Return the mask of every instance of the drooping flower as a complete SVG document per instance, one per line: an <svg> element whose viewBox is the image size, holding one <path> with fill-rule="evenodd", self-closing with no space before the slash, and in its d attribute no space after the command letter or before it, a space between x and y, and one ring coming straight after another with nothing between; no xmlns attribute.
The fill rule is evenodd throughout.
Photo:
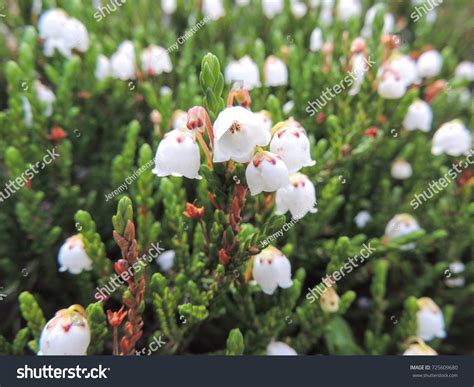
<svg viewBox="0 0 474 387"><path fill-rule="evenodd" d="M270 342L266 349L267 355L272 356L297 356L297 353L293 348L286 344L282 342L278 341L273 341L271 342Z"/></svg>
<svg viewBox="0 0 474 387"><path fill-rule="evenodd" d="M31 128L33 124L33 115L31 105L27 97L25 96L20 96L21 100L23 113L23 119L26 127Z"/></svg>
<svg viewBox="0 0 474 387"><path fill-rule="evenodd" d="M283 214L289 211L294 219L298 219L304 217L308 212L316 214L317 210L315 207L316 203L316 194L314 185L307 176L300 173L295 173L290 175L290 184L277 190L276 195L276 214Z"/></svg>
<svg viewBox="0 0 474 387"><path fill-rule="evenodd" d="M337 312L339 309L340 298L335 290L331 287L325 290L320 299L320 303L322 310L326 312L333 313Z"/></svg>
<svg viewBox="0 0 474 387"><path fill-rule="evenodd" d="M425 341L429 341L435 338L445 338L446 336L445 326L443 314L441 310L434 302L431 298L423 297L417 300L419 309L417 313L417 336L418 336Z"/></svg>
<svg viewBox="0 0 474 387"><path fill-rule="evenodd" d="M44 113L47 117L51 116L53 112L53 105L56 99L55 95L54 94L51 89L50 89L39 81L38 79L35 83L36 94L37 98L41 103L45 104L45 108Z"/></svg>
<svg viewBox="0 0 474 387"><path fill-rule="evenodd" d="M390 242L392 241L410 234L421 229L416 219L412 216L408 214L397 214L389 221L387 225L385 230L385 234ZM409 250L413 249L416 245L414 243L410 243L400 247L401 250Z"/></svg>
<svg viewBox="0 0 474 387"><path fill-rule="evenodd" d="M86 52L89 47L89 39L87 30L82 22L74 18L69 17L67 20L63 34L66 43L65 43L69 50L73 50L74 49L82 53Z"/></svg>
<svg viewBox="0 0 474 387"><path fill-rule="evenodd" d="M307 7L305 3L303 1L299 0L290 0L290 5L292 13L296 18L300 18L306 15L307 11Z"/></svg>
<svg viewBox="0 0 474 387"><path fill-rule="evenodd" d="M347 22L350 18L354 17L358 17L361 15L362 9L361 5L359 0L339 0L337 7L337 15L340 20Z"/></svg>
<svg viewBox="0 0 474 387"><path fill-rule="evenodd" d="M282 110L285 115L289 114L293 109L294 107L294 101L290 100L283 105Z"/></svg>
<svg viewBox="0 0 474 387"><path fill-rule="evenodd" d="M334 0L326 0L328 1L323 1L321 5L320 20L321 23L327 26L329 26L332 24L333 18L334 4Z"/></svg>
<svg viewBox="0 0 474 387"><path fill-rule="evenodd" d="M407 349L404 351L403 356L435 356L439 354L433 349L426 344L422 339L417 337L416 339L415 337L416 342L409 345Z"/></svg>
<svg viewBox="0 0 474 387"><path fill-rule="evenodd" d="M426 78L430 78L434 77L440 73L443 63L443 59L441 55L438 51L434 50L429 50L420 55L417 62L417 66L418 76Z"/></svg>
<svg viewBox="0 0 474 387"><path fill-rule="evenodd" d="M100 81L103 80L111 75L111 67L109 59L106 56L102 55L98 55L97 60L96 67L94 73L96 79Z"/></svg>
<svg viewBox="0 0 474 387"><path fill-rule="evenodd" d="M259 151L248 165L246 171L246 180L252 196L254 196L262 192L273 192L289 184L289 179L288 168L279 156L267 151Z"/></svg>
<svg viewBox="0 0 474 387"><path fill-rule="evenodd" d="M419 79L417 67L416 63L410 56L406 55L395 55L388 63L388 67L397 73L402 81L408 86L414 83L419 83Z"/></svg>
<svg viewBox="0 0 474 387"><path fill-rule="evenodd" d="M410 105L403 121L403 125L407 130L412 131L417 129L428 133L431 129L433 114L430 105L424 101L419 99Z"/></svg>
<svg viewBox="0 0 474 387"><path fill-rule="evenodd" d="M220 112L213 126L214 130L214 149L213 162L222 162L232 160L243 163L248 162L252 159L255 147L268 145L271 135L264 127L261 120L254 113L249 110L239 106L229 107Z"/></svg>
<svg viewBox="0 0 474 387"><path fill-rule="evenodd" d="M463 154L468 154L472 144L472 134L459 119L456 119L443 124L435 133L432 140L432 148L431 150L432 154L437 155L444 153L450 156L459 156Z"/></svg>
<svg viewBox="0 0 474 387"><path fill-rule="evenodd" d="M225 69L225 77L226 83L230 84L234 82L242 82L240 86L249 90L260 87L261 85L259 72L257 64L247 55L236 61L232 61Z"/></svg>
<svg viewBox="0 0 474 387"><path fill-rule="evenodd" d="M391 176L396 179L402 180L410 178L412 176L413 172L411 164L405 160L400 160L400 159L395 161L392 165L391 170Z"/></svg>
<svg viewBox="0 0 474 387"><path fill-rule="evenodd" d="M42 331L39 342L39 350L38 355L44 355L63 356L67 355L74 356L82 356L87 354L87 350L91 339L91 335L86 313L82 306L78 305L73 305L67 309L59 310L53 318L47 322Z"/></svg>
<svg viewBox="0 0 474 387"><path fill-rule="evenodd" d="M262 125L266 131L267 130L270 134L271 133L271 129L273 125L272 126L272 121L270 112L266 111L267 110L262 110L262 111L255 113L261 120L262 121Z"/></svg>
<svg viewBox="0 0 474 387"><path fill-rule="evenodd" d="M382 98L387 99L398 99L402 97L406 92L406 83L402 79L398 73L390 69L386 69L383 73L379 79L378 86L378 93Z"/></svg>
<svg viewBox="0 0 474 387"><path fill-rule="evenodd" d="M195 132L185 128L175 129L167 133L159 144L155 157L155 168L151 171L159 177L166 176L183 176L192 179L202 179L199 175L200 161L200 150L195 138Z"/></svg>
<svg viewBox="0 0 474 387"><path fill-rule="evenodd" d="M364 228L366 225L372 218L371 214L367 211L361 211L355 216L354 221L359 229Z"/></svg>
<svg viewBox="0 0 474 387"><path fill-rule="evenodd" d="M169 15L173 14L176 10L177 6L177 1L175 0L161 0L161 6L165 14Z"/></svg>
<svg viewBox="0 0 474 387"><path fill-rule="evenodd" d="M181 129L185 127L186 127L187 121L187 112L186 112L182 110L175 110L172 115L171 120L170 118L171 124L172 125L170 125L172 129Z"/></svg>
<svg viewBox="0 0 474 387"><path fill-rule="evenodd" d="M225 11L224 7L223 2L222 0L203 0L202 5L202 11L205 16L206 17L212 20L217 20L220 18L225 16Z"/></svg>
<svg viewBox="0 0 474 387"><path fill-rule="evenodd" d="M270 19L271 19L275 16L283 11L284 5L284 1L282 0L263 0L262 3L263 12L266 17Z"/></svg>
<svg viewBox="0 0 474 387"><path fill-rule="evenodd" d="M465 279L463 275L462 277L462 274L465 270L465 266L461 261L457 261L452 263L449 265L450 276L445 279L445 284L449 287L451 288L462 287L465 285Z"/></svg>
<svg viewBox="0 0 474 387"><path fill-rule="evenodd" d="M166 272L170 271L173 267L176 254L174 250L167 250L160 254L156 259L156 261L162 271Z"/></svg>
<svg viewBox="0 0 474 387"><path fill-rule="evenodd" d="M151 76L155 76L163 73L167 73L171 72L173 68L169 54L167 50L162 47L154 45L151 45L141 53L141 58L142 70Z"/></svg>
<svg viewBox="0 0 474 387"><path fill-rule="evenodd" d="M465 79L469 81L474 81L474 62L464 61L460 63L459 63L455 70L455 78L460 79Z"/></svg>
<svg viewBox="0 0 474 387"><path fill-rule="evenodd" d="M276 57L272 55L267 57L264 65L265 85L268 86L280 86L288 84L288 70L286 65L283 61Z"/></svg>
<svg viewBox="0 0 474 387"><path fill-rule="evenodd" d="M361 53L355 53L351 58L351 73L353 77L353 85L349 91L348 94L352 96L358 94L363 83L365 77L365 73L367 70L367 65L366 58L364 53L360 52Z"/></svg>
<svg viewBox="0 0 474 387"><path fill-rule="evenodd" d="M72 274L78 274L85 270L88 271L92 269L92 261L86 253L83 239L81 234L77 234L67 239L65 243L61 247L58 254L59 272L69 271Z"/></svg>
<svg viewBox="0 0 474 387"><path fill-rule="evenodd" d="M112 56L110 60L111 72L112 76L117 79L124 80L135 79L135 65L136 59L135 55L135 51L132 41L126 40L120 44L116 52Z"/></svg>
<svg viewBox="0 0 474 387"><path fill-rule="evenodd" d="M316 162L311 159L310 150L310 144L305 130L299 122L289 119L275 126L273 136L270 145L270 151L280 156L288 168L290 173L299 171L302 167L313 166Z"/></svg>
<svg viewBox="0 0 474 387"><path fill-rule="evenodd" d="M381 5L377 4L369 8L365 16L365 20L364 25L361 32L362 36L369 39L372 35L373 24L376 14ZM395 25L395 19L392 13L386 12L384 15L384 23L383 27L382 34L385 35L391 34L394 29Z"/></svg>
<svg viewBox="0 0 474 387"><path fill-rule="evenodd" d="M320 51L322 48L324 43L323 38L322 30L320 28L316 27L312 32L310 38L310 50L314 52Z"/></svg>
<svg viewBox="0 0 474 387"><path fill-rule="evenodd" d="M291 264L287 257L279 250L270 245L253 258L253 277L260 286L265 294L272 295L278 287L285 288L290 288L293 284L291 277Z"/></svg>
<svg viewBox="0 0 474 387"><path fill-rule="evenodd" d="M68 16L62 9L50 9L42 14L38 21L39 37L44 40L44 54L49 57L53 56L56 49L65 57L70 58L74 49L80 52L86 52L89 46L89 40L87 31L84 25L76 19Z"/></svg>

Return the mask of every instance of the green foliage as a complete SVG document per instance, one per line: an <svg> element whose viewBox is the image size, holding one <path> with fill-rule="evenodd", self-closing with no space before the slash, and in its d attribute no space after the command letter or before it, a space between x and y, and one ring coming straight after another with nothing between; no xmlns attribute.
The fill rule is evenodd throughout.
<svg viewBox="0 0 474 387"><path fill-rule="evenodd" d="M88 355L94 355L101 354L104 349L104 344L107 337L109 333L106 324L106 317L102 303L98 302L88 306L86 310L87 312L89 325L91 333L91 342L88 349Z"/></svg>
<svg viewBox="0 0 474 387"><path fill-rule="evenodd" d="M226 355L236 356L241 355L243 355L244 351L244 342L243 337L241 331L237 328L230 330L227 340L226 351Z"/></svg>
<svg viewBox="0 0 474 387"><path fill-rule="evenodd" d="M42 330L46 322L43 312L38 303L32 294L26 291L20 294L19 299L19 305L24 320L26 321L29 332L33 338L28 344L32 351L37 352L38 348L38 341ZM23 348L18 346L27 334L23 333L23 338L17 336L13 348L14 352Z"/></svg>
<svg viewBox="0 0 474 387"><path fill-rule="evenodd" d="M458 117L472 131L474 124L472 99L463 100L473 83L453 77L458 62L474 58L465 48L473 45L468 0L442 3L436 22L412 21L409 1L379 4L367 42L368 54L377 64L366 73L359 94L351 95L345 89L312 116L306 106L346 77L352 59L351 44L360 35L363 19L354 18L345 24L335 15L332 25L323 25L319 8L296 20L286 0L285 11L270 20L262 14L261 2L254 2L247 8L230 7L232 1L225 1L226 17L208 22L175 50L167 49L174 69L153 77L141 68L140 54L150 43L169 48L201 15L192 1L178 1L178 10L164 23L162 8L147 0L125 5L97 24L89 2L59 0L43 2L43 11L56 5L84 23L89 35L89 49L66 57L57 52L51 57L44 55L44 40L39 38L36 14L24 4L1 22L0 46L0 193L54 147L61 156L39 171L6 199L0 196L0 288L8 293L0 308L0 354L36 354L45 314L51 316L65 305L91 303L96 287L109 285L119 253L112 232L123 236L129 223L135 223L138 255L149 259L139 264L135 280L145 280L145 295L136 312L144 318L141 346L162 335L166 343L159 354L264 354L270 341L285 341L300 354L402 354L407 339L417 334L417 297L432 297L443 310L448 337L427 343L441 354L472 353L473 339L464 329L473 321L474 189L467 170L415 211L410 201L464 158L431 154L432 135L443 123ZM158 178L152 171L155 150L171 127L175 111L203 105L213 122L226 105L226 98L233 85L224 83L227 64L248 54L259 69L261 86L250 90L252 112L269 111L273 125L292 116L306 129L315 166L301 170L316 186L318 211L294 222L288 214L275 214L274 192L253 196L245 193L237 227L232 221L237 185L246 186L246 164L231 162L200 166L201 181L174 176ZM424 80L397 101L384 100L377 94L377 74L387 49L381 43L385 11L391 11L400 21L395 30L403 42L393 53L413 54L431 45L443 54L443 67L438 77ZM280 249L291 263L293 285L267 296L252 280L252 262L267 243ZM106 311L130 300L131 291L119 285L106 301L87 306L91 331L89 354L108 354L112 345L112 331L106 323ZM371 244L376 252L333 285L340 297L338 310L332 313L322 310L320 300L307 297L327 275L334 273L360 252L363 244ZM111 57L124 38L133 42L137 59L135 79L95 78L97 55ZM77 275L58 271L56 257L63 240L80 232L93 270ZM428 90L440 80L450 85L429 102L434 114L431 133L404 130L403 118L414 99L426 99ZM384 230L391 217L404 212L415 215L422 229L389 241ZM265 86L265 59L273 54L288 66L288 85L269 87ZM395 159L409 160L414 172L410 179L396 181L389 172ZM325 43L333 41L332 54L308 49L313 28L321 27ZM166 269L156 263L150 247L158 243L161 249L174 251L174 266ZM39 80L55 94L51 116L45 113L47 105L38 98ZM186 202L205 209L201 220L185 216ZM353 220L360 211L369 211L373 218L360 229ZM450 264L459 260L466 265L464 273L451 273ZM446 279L464 279L465 286L449 287ZM154 109L161 119L158 124L149 120ZM65 138L54 138L52 132L60 127ZM366 135L369 127L377 127L377 137ZM362 1L364 13L374 1ZM222 261L222 250L229 254L229 262ZM125 184L118 194L109 195Z"/></svg>

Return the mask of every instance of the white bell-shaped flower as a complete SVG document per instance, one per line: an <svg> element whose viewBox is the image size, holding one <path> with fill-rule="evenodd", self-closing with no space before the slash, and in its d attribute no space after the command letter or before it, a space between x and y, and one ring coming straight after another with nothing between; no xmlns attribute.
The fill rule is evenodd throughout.
<svg viewBox="0 0 474 387"><path fill-rule="evenodd" d="M276 57L271 54L266 60L264 65L265 85L268 86L280 86L288 84L288 70L286 65L283 61Z"/></svg>
<svg viewBox="0 0 474 387"><path fill-rule="evenodd" d="M453 288L457 288L462 287L464 286L466 281L464 276L462 274L465 270L465 266L461 261L457 261L452 263L449 265L449 271L446 276L445 283L448 287ZM449 277L448 275L449 272Z"/></svg>
<svg viewBox="0 0 474 387"><path fill-rule="evenodd" d="M261 119L261 123L264 129L270 133L271 133L271 129L273 125L272 122L271 115L268 111L264 110L261 111L256 113L255 114Z"/></svg>
<svg viewBox="0 0 474 387"><path fill-rule="evenodd" d="M391 171L391 176L396 179L402 180L410 178L412 176L413 172L411 164L405 160L397 160L392 164Z"/></svg>
<svg viewBox="0 0 474 387"><path fill-rule="evenodd" d="M91 339L91 335L86 312L80 305L73 305L67 309L63 309L57 312L55 316L51 320L47 322L42 331L39 342L39 350L38 355L53 356L83 356L87 354L87 350Z"/></svg>
<svg viewBox="0 0 474 387"><path fill-rule="evenodd" d="M59 9L49 9L43 13L40 17L38 21L39 37L46 40L60 38L62 34L62 30L68 18L68 16L63 10Z"/></svg>
<svg viewBox="0 0 474 387"><path fill-rule="evenodd" d="M89 39L87 30L82 22L76 19L68 16L65 12L59 9L50 9L42 14L38 21L39 37L44 40L44 52L47 57L53 56L56 49L65 57L69 58L72 54L72 50L75 49L80 52L86 52L89 46Z"/></svg>
<svg viewBox="0 0 474 387"><path fill-rule="evenodd" d="M291 264L287 257L279 250L270 245L253 258L253 278L260 286L265 294L272 295L278 287L285 288L290 288L293 284L291 277Z"/></svg>
<svg viewBox="0 0 474 387"><path fill-rule="evenodd" d="M287 167L278 155L265 151L259 151L248 165L246 171L246 178L252 197L262 192L273 192L289 184L289 176Z"/></svg>
<svg viewBox="0 0 474 387"><path fill-rule="evenodd" d="M423 297L417 300L419 308L417 315L417 336L426 341L429 341L435 338L445 338L446 336L445 326L443 314L441 310L434 302L431 298Z"/></svg>
<svg viewBox="0 0 474 387"><path fill-rule="evenodd" d="M372 217L370 213L369 212L364 210L365 211L361 211L355 216L354 221L359 229L360 229L364 228L367 224L367 223L371 221Z"/></svg>
<svg viewBox="0 0 474 387"><path fill-rule="evenodd" d="M314 52L320 51L322 48L324 43L323 38L322 30L320 28L316 27L312 32L310 38L310 50Z"/></svg>
<svg viewBox="0 0 474 387"><path fill-rule="evenodd" d="M321 5L321 9L319 21L324 25L329 26L331 25L333 21L334 1L335 0L325 0L327 1L323 1Z"/></svg>
<svg viewBox="0 0 474 387"><path fill-rule="evenodd" d="M233 61L226 67L225 72L225 77L226 83L231 84L234 82L238 82L241 83L240 86L249 90L260 87L261 85L260 80L260 76L257 64L247 55L246 55L239 60Z"/></svg>
<svg viewBox="0 0 474 387"><path fill-rule="evenodd" d="M388 64L389 68L397 73L403 82L408 86L414 83L419 83L420 81L418 74L417 66L415 61L411 57L407 55L398 55L393 57Z"/></svg>
<svg viewBox="0 0 474 387"><path fill-rule="evenodd" d="M42 103L45 105L45 109L44 114L48 117L52 115L53 111L53 105L56 98L54 94L51 89L44 85L39 81L37 80L35 83L36 93L37 99Z"/></svg>
<svg viewBox="0 0 474 387"><path fill-rule="evenodd" d="M97 60L96 67L94 73L95 76L98 81L104 80L105 79L111 75L111 67L109 59L106 56L102 55L98 55Z"/></svg>
<svg viewBox="0 0 474 387"><path fill-rule="evenodd" d="M432 154L437 155L444 153L450 156L459 156L463 154L468 154L471 148L472 142L472 133L464 125L460 119L456 119L443 124L435 133L432 140Z"/></svg>
<svg viewBox="0 0 474 387"><path fill-rule="evenodd" d="M142 70L149 75L153 76L158 75L162 73L167 73L171 72L173 68L169 54L167 50L162 47L154 45L151 45L141 53L141 58Z"/></svg>
<svg viewBox="0 0 474 387"><path fill-rule="evenodd" d="M362 28L361 35L366 38L371 38L372 34L373 23L378 10L380 6L377 4L369 8L365 16L364 28ZM384 14L384 23L382 33L383 35L387 35L392 33L394 29L395 25L395 20L394 15L388 12Z"/></svg>
<svg viewBox="0 0 474 387"><path fill-rule="evenodd" d="M92 269L92 261L86 253L83 239L80 233L67 239L65 243L61 247L58 254L59 271L62 272L67 271L72 274L78 274L85 270L88 271Z"/></svg>
<svg viewBox="0 0 474 387"><path fill-rule="evenodd" d="M418 76L428 78L434 77L440 73L443 63L443 59L441 55L438 51L434 50L430 50L421 54L417 62L417 66Z"/></svg>
<svg viewBox="0 0 474 387"><path fill-rule="evenodd" d="M316 203L316 191L314 185L307 176L300 173L295 173L290 175L290 184L277 190L276 195L276 214L283 214L290 210L293 219L298 219L304 217L308 212L316 214L317 210L315 207Z"/></svg>
<svg viewBox="0 0 474 387"><path fill-rule="evenodd" d="M177 6L177 1L175 0L161 0L161 5L162 9L165 14L169 15L173 14L176 10Z"/></svg>
<svg viewBox="0 0 474 387"><path fill-rule="evenodd" d="M222 162L230 160L243 163L248 162L252 159L255 147L268 145L271 136L269 132L263 127L261 119L249 110L239 106L225 108L218 116L214 124L214 153L213 158L214 162Z"/></svg>
<svg viewBox="0 0 474 387"><path fill-rule="evenodd" d="M70 51L67 47L63 38L63 31L68 20L68 16L62 9L50 9L42 14L39 19L38 22L39 37L44 40L44 54L49 57L53 56L55 49L59 50L63 56L70 55Z"/></svg>
<svg viewBox="0 0 474 387"><path fill-rule="evenodd" d="M112 76L117 79L124 80L135 79L135 64L136 60L134 47L132 41L125 41L120 44L117 50L112 56L110 60L111 72Z"/></svg>
<svg viewBox="0 0 474 387"><path fill-rule="evenodd" d="M217 20L220 18L225 16L225 11L224 7L223 2L222 0L203 0L202 3L202 11L205 17L206 17L212 20Z"/></svg>
<svg viewBox="0 0 474 387"><path fill-rule="evenodd" d="M89 47L89 39L87 30L83 23L78 20L74 18L68 18L63 31L63 35L65 40L65 45L70 50L74 49L82 53L86 52Z"/></svg>
<svg viewBox="0 0 474 387"><path fill-rule="evenodd" d="M293 110L294 106L294 101L290 100L283 105L282 110L285 115L287 115Z"/></svg>
<svg viewBox="0 0 474 387"><path fill-rule="evenodd" d="M127 55L134 63L136 59L135 48L133 42L130 40L125 40L118 46L117 51L118 52Z"/></svg>
<svg viewBox="0 0 474 387"><path fill-rule="evenodd" d="M360 0L339 0L337 7L337 15L340 20L347 22L350 18L354 17L358 17L361 15L362 9L361 5Z"/></svg>
<svg viewBox="0 0 474 387"><path fill-rule="evenodd" d="M33 124L33 115L31 105L27 97L25 96L21 96L21 100L23 113L23 119L26 126L26 127L31 128Z"/></svg>
<svg viewBox="0 0 474 387"><path fill-rule="evenodd" d="M455 70L455 78L460 79L465 79L469 81L474 81L474 62L464 61L460 63L459 63Z"/></svg>
<svg viewBox="0 0 474 387"><path fill-rule="evenodd" d="M263 12L266 17L270 19L271 19L275 16L283 11L284 5L284 0L263 0L262 3Z"/></svg>
<svg viewBox="0 0 474 387"><path fill-rule="evenodd" d="M202 179L199 175L200 161L200 150L195 138L195 132L184 127L179 129L175 129L165 134L164 138L160 141L155 157L155 166L152 172L160 177L172 175L173 176L183 176L190 179Z"/></svg>
<svg viewBox="0 0 474 387"><path fill-rule="evenodd" d="M412 216L408 214L397 214L389 221L385 229L385 234L388 240L392 241L410 234L421 229L416 219ZM400 247L401 250L410 250L416 247L414 243L410 243Z"/></svg>
<svg viewBox="0 0 474 387"><path fill-rule="evenodd" d="M173 268L176 254L174 250L167 250L160 254L156 259L156 261L162 271L167 272L171 270Z"/></svg>
<svg viewBox="0 0 474 387"><path fill-rule="evenodd" d="M281 124L274 132L270 145L270 151L280 156L287 166L290 173L299 171L303 167L313 166L316 162L311 159L310 150L310 144L308 138L304 129L299 122L289 119Z"/></svg>
<svg viewBox="0 0 474 387"><path fill-rule="evenodd" d="M185 127L186 127L187 123L187 112L186 112L182 110L175 110L171 118L171 125L172 129L181 129Z"/></svg>
<svg viewBox="0 0 474 387"><path fill-rule="evenodd" d="M402 97L406 92L406 83L402 79L397 72L390 70L385 70L381 77L379 78L378 87L377 91L380 96L385 99L398 99Z"/></svg>
<svg viewBox="0 0 474 387"><path fill-rule="evenodd" d="M271 342L270 342L266 349L267 355L272 356L297 356L297 353L293 348L286 344L282 342L278 341L273 341Z"/></svg>
<svg viewBox="0 0 474 387"><path fill-rule="evenodd" d="M408 131L420 130L424 132L429 132L431 128L433 117L432 109L428 103L422 100L417 100L410 105L403 121L403 125Z"/></svg>
<svg viewBox="0 0 474 387"><path fill-rule="evenodd" d="M300 18L306 15L307 11L307 7L305 3L301 0L290 0L290 5L292 13L296 18Z"/></svg>
<svg viewBox="0 0 474 387"><path fill-rule="evenodd" d="M364 53L358 53L353 55L351 59L351 72L353 76L353 84L351 88L348 93L350 96L355 95L359 93L365 77L365 73L367 70L367 64L366 59Z"/></svg>

